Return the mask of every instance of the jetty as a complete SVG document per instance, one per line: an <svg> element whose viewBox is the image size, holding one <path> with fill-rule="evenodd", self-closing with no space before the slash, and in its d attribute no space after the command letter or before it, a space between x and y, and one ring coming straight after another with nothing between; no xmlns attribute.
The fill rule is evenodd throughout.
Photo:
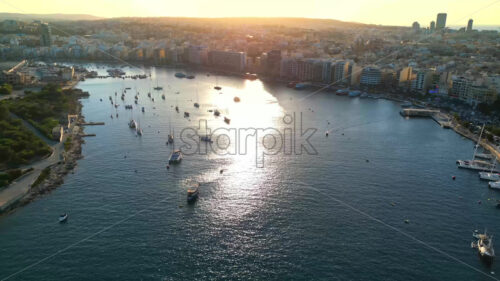
<svg viewBox="0 0 500 281"><path fill-rule="evenodd" d="M85 122L83 123L79 123L80 126L92 126L101 125L105 125L105 122Z"/></svg>

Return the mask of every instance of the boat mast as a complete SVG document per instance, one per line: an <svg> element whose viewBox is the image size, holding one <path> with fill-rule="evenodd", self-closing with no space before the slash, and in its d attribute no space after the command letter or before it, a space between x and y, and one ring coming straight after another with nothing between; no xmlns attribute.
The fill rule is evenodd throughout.
<svg viewBox="0 0 500 281"><path fill-rule="evenodd" d="M475 159L475 155L476 157L477 150L480 144L481 139L483 131L485 127L485 124L483 124L483 126L481 130L480 135L477 142L473 155L472 161L476 160Z"/></svg>

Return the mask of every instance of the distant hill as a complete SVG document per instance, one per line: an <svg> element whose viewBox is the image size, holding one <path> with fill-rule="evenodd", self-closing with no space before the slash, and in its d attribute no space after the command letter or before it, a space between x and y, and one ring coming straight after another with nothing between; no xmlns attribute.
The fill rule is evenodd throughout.
<svg viewBox="0 0 500 281"><path fill-rule="evenodd" d="M102 18L91 15L83 14L31 14L9 13L0 13L0 21L7 20L31 21L33 20L54 21L71 21L92 20L98 20Z"/></svg>
<svg viewBox="0 0 500 281"><path fill-rule="evenodd" d="M372 25L353 22L348 22L332 19L300 18L274 17L232 17L210 18L170 17L128 17L123 18L111 18L105 20L116 21L121 21L125 22L129 21L152 22L158 23L158 22L179 24L200 25L208 24L239 25L260 25L279 26L305 28L315 29L332 28L357 27L366 27Z"/></svg>

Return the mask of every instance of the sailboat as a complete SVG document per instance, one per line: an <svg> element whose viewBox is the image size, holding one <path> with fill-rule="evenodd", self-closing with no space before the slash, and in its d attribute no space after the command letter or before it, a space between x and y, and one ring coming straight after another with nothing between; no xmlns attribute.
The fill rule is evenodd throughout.
<svg viewBox="0 0 500 281"><path fill-rule="evenodd" d="M156 76L156 84L157 84L155 88L154 86L154 90L159 91L159 90L163 90L163 87L159 86L158 83L158 79Z"/></svg>
<svg viewBox="0 0 500 281"><path fill-rule="evenodd" d="M494 170L494 163L490 163L486 161L480 160L476 160L476 156L477 150L480 145L481 140L485 125L483 124L477 143L475 147L473 155L472 160L457 160L456 163L458 168L470 169L473 170L482 171L499 172L496 170Z"/></svg>

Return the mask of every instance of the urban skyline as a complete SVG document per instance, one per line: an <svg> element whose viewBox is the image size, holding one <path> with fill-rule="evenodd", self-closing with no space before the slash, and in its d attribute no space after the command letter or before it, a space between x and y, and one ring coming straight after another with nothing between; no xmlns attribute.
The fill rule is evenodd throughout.
<svg viewBox="0 0 500 281"><path fill-rule="evenodd" d="M331 19L369 24L406 26L413 21L417 21L421 23L436 20L435 13L448 13L447 23L451 26L466 26L469 16L479 19L474 23L478 26L491 26L500 25L500 20L497 16L500 12L495 1L482 0L473 2L465 1L441 1L437 2L428 0L420 1L418 5L412 5L411 13L408 12L408 5L410 1L397 1L385 0L381 1L363 0L350 1L349 5L338 1L314 0L305 4L301 2L280 0L270 2L261 0L253 1L250 6L245 1L237 1L217 0L213 1L195 0L192 5L186 6L181 3L152 0L141 1L133 0L122 1L119 7L111 1L101 1L91 0L84 2L69 3L57 0L39 1L23 0L15 2L5 1L0 2L3 13L64 14L86 14L103 18L126 17L192 17L196 18L251 17L285 17ZM92 9L95 6L100 6L99 10Z"/></svg>

